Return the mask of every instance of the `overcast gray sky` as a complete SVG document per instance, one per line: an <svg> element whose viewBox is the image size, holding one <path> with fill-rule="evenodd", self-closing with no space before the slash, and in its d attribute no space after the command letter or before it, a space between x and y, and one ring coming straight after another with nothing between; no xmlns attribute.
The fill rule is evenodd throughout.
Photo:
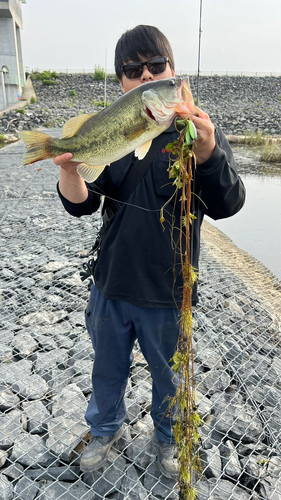
<svg viewBox="0 0 281 500"><path fill-rule="evenodd" d="M177 70L196 70L197 62L199 14L200 0L28 0L22 7L24 25L22 35L25 65L31 68L50 69L90 69L97 65L105 66L105 53L108 70L113 68L115 43L123 32L139 24L148 24L157 26L169 39L174 51ZM203 0L201 55L201 71L281 72L281 0Z"/></svg>

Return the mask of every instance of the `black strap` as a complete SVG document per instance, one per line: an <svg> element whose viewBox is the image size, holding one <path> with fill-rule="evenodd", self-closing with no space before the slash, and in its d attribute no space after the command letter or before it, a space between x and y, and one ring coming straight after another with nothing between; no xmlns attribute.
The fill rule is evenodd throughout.
<svg viewBox="0 0 281 500"><path fill-rule="evenodd" d="M119 187L118 192L116 198L121 201L125 201L129 198L130 194L134 191L141 179L144 175L148 169L157 153L163 145L167 145L167 136L165 133L163 139L163 133L156 138L152 142L151 146L145 157L141 160L137 159L133 164L129 170L126 176Z"/></svg>

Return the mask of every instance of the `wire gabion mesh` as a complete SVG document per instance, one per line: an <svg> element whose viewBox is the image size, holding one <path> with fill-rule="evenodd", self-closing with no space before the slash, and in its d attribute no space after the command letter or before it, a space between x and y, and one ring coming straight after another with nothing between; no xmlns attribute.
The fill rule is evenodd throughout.
<svg viewBox="0 0 281 500"><path fill-rule="evenodd" d="M80 271L87 252L92 246L100 221L100 215L75 219L64 212L55 190L58 171L51 161L27 167L20 166L24 145L20 142L0 150L1 186L1 220L0 323L1 327L0 374L0 499L57 500L110 498L115 499L175 499L180 496L176 483L160 474L156 463L153 424L149 413L152 389L149 368L136 343L134 350L134 359L125 397L127 414L122 438L112 447L106 466L93 473L81 473L79 466L80 455L90 435L83 416L91 393L91 375L94 353L84 322L84 312L89 296L87 286L80 280ZM281 283L250 256L240 251L217 230L206 224L203 231L199 281L200 303L194 310L194 334L195 374L199 413L202 418L200 450L202 472L196 483L199 500L241 500L254 499L281 500L281 410L280 307Z"/></svg>

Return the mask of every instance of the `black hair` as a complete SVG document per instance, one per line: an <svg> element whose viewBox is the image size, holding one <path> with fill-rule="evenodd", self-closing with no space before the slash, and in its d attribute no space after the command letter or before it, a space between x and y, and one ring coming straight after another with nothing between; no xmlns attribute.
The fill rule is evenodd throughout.
<svg viewBox="0 0 281 500"><path fill-rule="evenodd" d="M122 72L121 67L126 63L130 61L134 62L140 60L140 57L149 58L157 56L167 56L172 70L174 69L174 59L171 46L165 35L156 27L147 25L138 25L134 29L128 30L121 36L116 45L115 52L115 73L120 81L122 77Z"/></svg>

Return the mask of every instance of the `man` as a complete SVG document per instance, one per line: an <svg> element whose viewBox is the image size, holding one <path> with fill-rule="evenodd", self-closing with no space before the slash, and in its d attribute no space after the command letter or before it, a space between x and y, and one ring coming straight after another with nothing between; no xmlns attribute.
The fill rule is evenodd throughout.
<svg viewBox="0 0 281 500"><path fill-rule="evenodd" d="M182 284L177 260L174 266L174 250L172 246L169 225L164 232L159 221L159 210L173 194L174 188L169 181L167 170L170 155L162 147L125 204L106 201L111 217L101 245L101 251L95 271L95 279L86 313L86 323L95 351L95 360L93 370L93 391L86 414L86 419L91 428L93 439L82 454L80 466L83 471L94 471L105 463L109 449L121 436L126 412L123 400L130 369L131 354L134 342L137 338L150 368L153 381L153 391L151 413L155 428L158 468L167 477L176 479L178 472L177 462L174 457L174 443L170 418L167 414L167 396L173 397L175 392L174 377L170 364L177 343L179 323L178 309L180 305ZM196 107L196 114L191 117L200 137L196 144L195 152L197 164L192 187L193 194L192 210L196 218L192 226L191 257L193 266L198 268L201 223L205 212L215 219L231 216L243 206L245 195L244 187L237 173L231 149L221 130L215 127L206 113ZM156 27L140 25L123 34L117 44L115 54L115 69L123 91L127 92L143 83L175 76L172 48L165 36ZM71 163L72 154L65 154L55 159L55 163L61 167L58 189L62 202L69 213L78 217L92 213L100 207L100 197L96 192L113 197L135 159L134 154L129 155L106 168L94 183L88 185L76 172L77 164ZM173 123L163 135L163 144L174 142L178 134ZM174 207L174 200L166 205L166 220L170 222ZM179 202L175 209L175 221L179 220ZM197 289L193 289L193 305L197 302Z"/></svg>

